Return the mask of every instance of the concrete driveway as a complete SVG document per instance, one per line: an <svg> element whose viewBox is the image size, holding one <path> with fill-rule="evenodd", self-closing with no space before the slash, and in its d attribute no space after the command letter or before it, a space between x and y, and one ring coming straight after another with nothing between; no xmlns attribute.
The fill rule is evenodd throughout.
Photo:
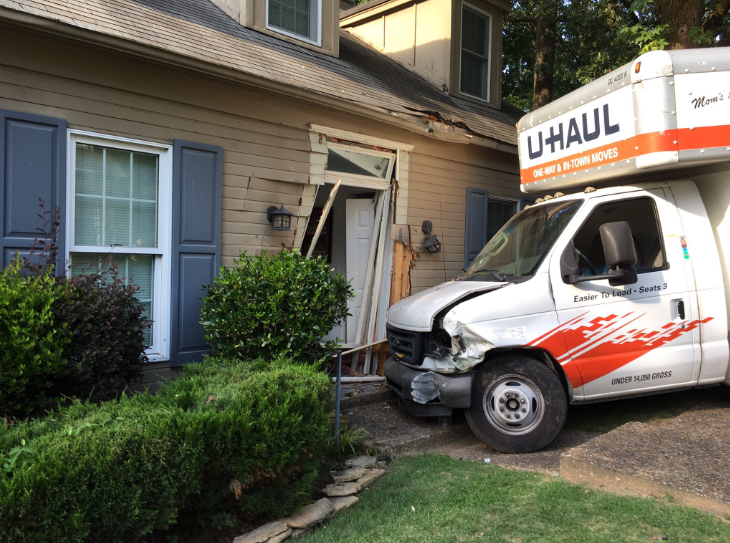
<svg viewBox="0 0 730 543"><path fill-rule="evenodd" d="M514 455L499 453L481 442L472 435L463 417L455 416L453 429L438 429L435 420L413 417L399 407L384 385L371 386L353 405L344 400L343 413L353 425L359 426L371 433L366 445L391 455L429 453L442 454L459 459L492 463L512 469L533 470L614 492L657 497L661 499L674 500L723 516L730 515L730 393L725 386L582 406L571 407L566 427L550 446L537 453Z"/></svg>

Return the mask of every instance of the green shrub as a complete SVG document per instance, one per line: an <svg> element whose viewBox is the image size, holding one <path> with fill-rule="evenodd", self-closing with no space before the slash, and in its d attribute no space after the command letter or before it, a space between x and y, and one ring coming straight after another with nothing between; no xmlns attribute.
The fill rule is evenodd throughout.
<svg viewBox="0 0 730 543"><path fill-rule="evenodd" d="M12 265L0 274L0 410L0 417L9 416L23 417L57 407L62 398L75 397L97 401L115 398L142 374L142 364L146 362L144 330L151 324L143 315L143 307L136 297L137 287L125 284L111 259L103 271L86 272L69 277L53 277L53 271L57 263L60 216L58 208L53 215L41 203L42 235L34 241L29 256L22 259L17 255Z"/></svg>
<svg viewBox="0 0 730 543"><path fill-rule="evenodd" d="M144 394L100 404L76 404L43 419L19 423L9 428L0 425L0 464L7 466L4 476L0 471L0 542L59 543L89 541L134 541L156 528L163 529L175 523L188 527L225 526L263 516L270 518L290 513L309 499L316 483L329 434L327 415L331 408L331 384L326 376L308 367L281 363L263 370L261 365L227 361L211 361L185 368L181 377L154 396Z"/></svg>
<svg viewBox="0 0 730 543"><path fill-rule="evenodd" d="M218 353L225 357L244 359L263 357L269 359L284 355L297 361L318 364L337 347L336 342L330 341L323 347L320 341L330 330L347 316L347 299L354 297L351 286L342 274L334 274L323 258L306 258L297 251L284 251L275 256L248 256L242 252L233 269L223 269L213 285L208 287L201 311L207 338Z"/></svg>
<svg viewBox="0 0 730 543"><path fill-rule="evenodd" d="M70 371L63 354L64 349L70 338L64 332L64 324L56 320L52 309L54 302L61 295L63 288L58 286L48 270L37 275L25 276L21 273L23 265L16 257L9 266L0 272L0 415L11 414L26 415L48 402L48 392L59 378Z"/></svg>
<svg viewBox="0 0 730 543"><path fill-rule="evenodd" d="M112 265L101 271L87 272L58 280L66 286L52 307L56 322L64 323L70 340L63 353L72 369L67 378L56 382L56 391L60 394L99 401L115 398L142 375L142 365L148 360L144 353L146 346L144 331L151 325L143 316L144 308L135 296L138 288L131 284L125 284L116 267Z"/></svg>

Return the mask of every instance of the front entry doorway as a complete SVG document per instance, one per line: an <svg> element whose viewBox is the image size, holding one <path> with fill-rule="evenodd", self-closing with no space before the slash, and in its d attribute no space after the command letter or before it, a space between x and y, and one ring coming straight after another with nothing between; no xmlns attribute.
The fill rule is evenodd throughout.
<svg viewBox="0 0 730 543"><path fill-rule="evenodd" d="M348 301L348 311L350 315L344 322L332 329L325 339L328 340L337 338L346 348L359 345L356 335L363 308L367 306L364 294L368 265L373 266L369 261L373 237L378 235L375 224L377 198L383 191L360 187L341 185L337 193L312 255L326 257L335 273L343 273L351 281L356 297ZM319 223L322 211L333 188L332 184L327 183L319 189L301 251L306 254L310 244L311 238ZM391 262L393 256L385 255L386 262Z"/></svg>

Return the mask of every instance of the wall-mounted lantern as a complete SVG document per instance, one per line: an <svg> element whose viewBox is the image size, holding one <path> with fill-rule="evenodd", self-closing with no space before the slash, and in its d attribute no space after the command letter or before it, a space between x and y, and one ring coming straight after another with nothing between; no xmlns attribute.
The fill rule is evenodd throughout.
<svg viewBox="0 0 730 543"><path fill-rule="evenodd" d="M429 221L424 221L422 225L422 232L427 236L424 240L423 245L424 249L430 254L435 254L441 252L441 244L435 235L431 235L433 224Z"/></svg>
<svg viewBox="0 0 730 543"><path fill-rule="evenodd" d="M291 230L291 219L293 214L284 208L283 203L279 209L275 206L270 206L267 210L267 217L273 226L273 230L286 231Z"/></svg>

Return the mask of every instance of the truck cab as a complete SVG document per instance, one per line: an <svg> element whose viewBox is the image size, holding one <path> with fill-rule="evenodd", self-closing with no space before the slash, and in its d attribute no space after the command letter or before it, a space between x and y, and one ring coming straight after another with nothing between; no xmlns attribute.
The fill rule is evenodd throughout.
<svg viewBox="0 0 730 543"><path fill-rule="evenodd" d="M576 93L598 100L577 100L569 95L552 104L542 117L529 114L519 125L524 192L565 191L543 196L512 218L490 241L460 277L403 300L389 310L387 332L391 356L384 367L388 385L400 396L400 404L414 415L446 417L462 408L474 433L487 444L503 452L530 452L542 449L555 438L564 424L569 404L641 395L730 382L727 302L728 267L721 249L730 189L727 158L718 152L717 140L700 141L701 148L683 148L677 125L687 118L662 110L674 124L656 136L662 144L669 129L676 149L667 150L654 140L644 147L651 121L642 118L641 98L657 100L645 90L653 87L676 112L697 92L689 81L677 82L675 69L691 63L685 51L646 55L590 84ZM728 73L706 64L694 69L722 77L698 80L704 93L730 89ZM725 107L706 121L730 131L730 108ZM580 124L592 123L603 132L591 140L581 136ZM613 186L603 188L581 187L577 178ZM614 113L613 106L628 99L633 110ZM576 142L571 150L564 146L570 137ZM717 64L730 58L726 49Z"/></svg>

